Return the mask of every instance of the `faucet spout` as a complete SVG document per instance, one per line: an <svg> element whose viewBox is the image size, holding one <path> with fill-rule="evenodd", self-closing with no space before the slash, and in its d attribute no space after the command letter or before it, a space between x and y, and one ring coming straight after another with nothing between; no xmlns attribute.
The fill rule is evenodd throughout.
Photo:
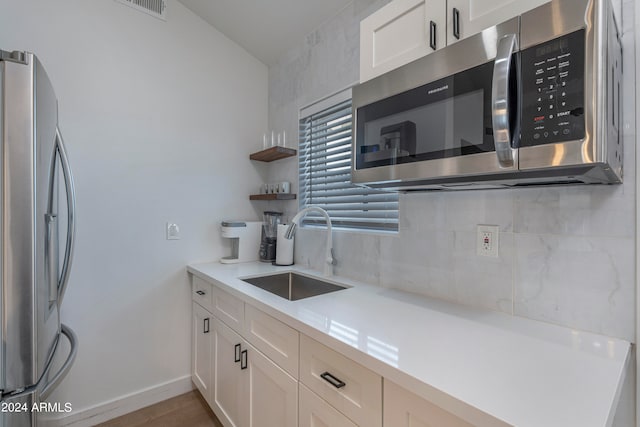
<svg viewBox="0 0 640 427"><path fill-rule="evenodd" d="M324 276L333 276L333 266L337 264L337 263L333 255L332 236L332 225L331 220L327 212L322 208L315 206L310 206L303 209L295 215L285 233L285 238L289 240L293 238L297 229L298 225L302 218L310 212L316 212L321 214L325 219L327 226L327 232L326 245L324 269Z"/></svg>

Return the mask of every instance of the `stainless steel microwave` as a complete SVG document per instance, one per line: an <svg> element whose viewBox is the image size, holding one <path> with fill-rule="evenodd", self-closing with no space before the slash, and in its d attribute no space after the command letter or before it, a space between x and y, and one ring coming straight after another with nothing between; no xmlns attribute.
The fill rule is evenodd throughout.
<svg viewBox="0 0 640 427"><path fill-rule="evenodd" d="M546 4L355 87L353 91L353 121L352 182L370 187L404 191L412 190L476 188L539 184L572 183L618 183L622 182L621 100L622 51L619 31L608 0L553 0Z"/></svg>

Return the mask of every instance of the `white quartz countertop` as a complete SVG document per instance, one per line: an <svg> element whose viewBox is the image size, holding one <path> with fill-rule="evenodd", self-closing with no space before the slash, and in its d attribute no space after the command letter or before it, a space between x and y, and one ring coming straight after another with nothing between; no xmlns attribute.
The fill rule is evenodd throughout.
<svg viewBox="0 0 640 427"><path fill-rule="evenodd" d="M491 311L462 306L442 301L356 282L338 277L324 278L350 287L345 290L296 301L289 301L240 280L248 277L292 270L320 277L318 273L294 267L277 267L257 262L227 265L216 263L189 265L188 271L205 280L215 280L225 290L396 383L477 426L560 427L608 426L612 423L630 355L630 344L625 341Z"/></svg>

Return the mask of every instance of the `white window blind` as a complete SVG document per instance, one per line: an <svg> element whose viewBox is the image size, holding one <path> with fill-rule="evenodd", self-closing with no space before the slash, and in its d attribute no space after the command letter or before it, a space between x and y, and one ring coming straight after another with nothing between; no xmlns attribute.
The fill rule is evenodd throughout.
<svg viewBox="0 0 640 427"><path fill-rule="evenodd" d="M299 163L300 193L300 209L313 205L326 209L334 226L349 228L384 230L398 230L398 194L369 189L351 184L352 103L349 90L348 99L334 103L323 101L321 109L316 108L314 112L302 111L300 120ZM319 216L310 215L303 220L305 224L324 224L324 220Z"/></svg>

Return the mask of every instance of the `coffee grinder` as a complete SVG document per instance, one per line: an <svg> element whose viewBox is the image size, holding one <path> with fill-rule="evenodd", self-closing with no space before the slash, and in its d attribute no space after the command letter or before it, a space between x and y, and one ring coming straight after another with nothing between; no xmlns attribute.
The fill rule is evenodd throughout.
<svg viewBox="0 0 640 427"><path fill-rule="evenodd" d="M281 223L282 217L282 212L268 211L264 211L263 216L262 235L260 247L260 261L265 262L274 262L276 258L277 225Z"/></svg>

